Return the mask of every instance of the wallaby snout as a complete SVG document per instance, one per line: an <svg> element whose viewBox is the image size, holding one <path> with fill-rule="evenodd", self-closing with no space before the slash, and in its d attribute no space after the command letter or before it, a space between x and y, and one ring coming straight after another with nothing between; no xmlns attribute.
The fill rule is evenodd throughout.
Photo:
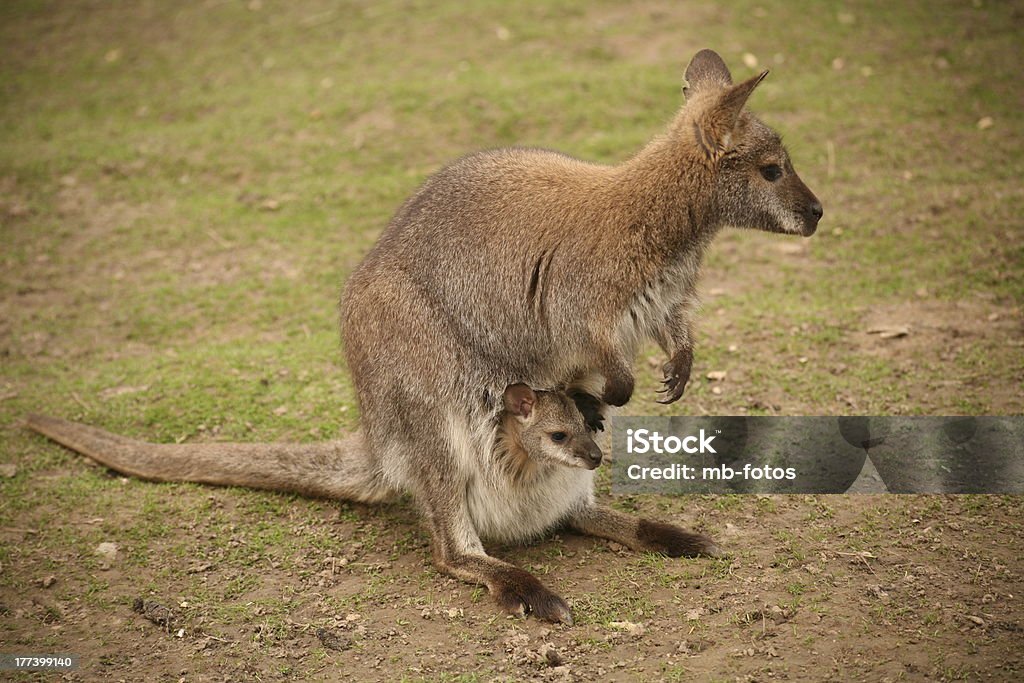
<svg viewBox="0 0 1024 683"><path fill-rule="evenodd" d="M823 208L819 202L815 202L808 207L807 215L805 218L805 227L801 234L806 237L812 236L816 231L818 223L823 215Z"/></svg>
<svg viewBox="0 0 1024 683"><path fill-rule="evenodd" d="M576 450L575 455L583 464L587 469L594 470L601 464L603 458L603 454L601 450L593 440L588 437L581 442Z"/></svg>
<svg viewBox="0 0 1024 683"><path fill-rule="evenodd" d="M769 191L775 194L779 205L785 208L780 212L768 211L767 224L760 226L768 231L802 235L807 238L815 233L819 222L823 215L823 206L816 196L793 170L791 164L786 163L786 176L771 184Z"/></svg>
<svg viewBox="0 0 1024 683"><path fill-rule="evenodd" d="M816 231L818 223L823 216L823 209L822 205L815 195L813 195L804 185L804 188L809 196L808 201L805 207L803 214L804 225L801 234L806 237L813 235Z"/></svg>

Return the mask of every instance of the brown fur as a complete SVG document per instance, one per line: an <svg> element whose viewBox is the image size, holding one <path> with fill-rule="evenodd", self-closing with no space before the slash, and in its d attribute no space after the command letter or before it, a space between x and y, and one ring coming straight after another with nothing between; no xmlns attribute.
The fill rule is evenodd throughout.
<svg viewBox="0 0 1024 683"><path fill-rule="evenodd" d="M499 436L496 451L496 455L499 465L504 468L512 481L519 485L529 481L537 472L537 464L523 446L521 440L509 438L504 436ZM502 435L507 435L513 432L516 426L516 418L507 413L502 418L502 425L500 431Z"/></svg>
<svg viewBox="0 0 1024 683"><path fill-rule="evenodd" d="M263 443L211 443L154 444L128 438L94 427L53 417L33 414L25 418L27 427L118 472L151 481L166 482L187 482L246 487L296 493L312 497L350 500L368 503L384 502L396 496L396 491L386 485L380 472L366 470L362 434L356 433L345 439L315 444Z"/></svg>

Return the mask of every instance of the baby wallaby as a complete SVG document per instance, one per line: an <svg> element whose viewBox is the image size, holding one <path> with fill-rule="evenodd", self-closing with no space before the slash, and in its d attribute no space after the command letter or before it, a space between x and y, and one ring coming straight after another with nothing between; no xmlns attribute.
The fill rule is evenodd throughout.
<svg viewBox="0 0 1024 683"><path fill-rule="evenodd" d="M590 470L597 468L602 460L602 452L591 436L594 429L593 422L589 425L581 410L581 405L590 406L591 415L598 416L596 400L586 394L578 393L572 396L560 391L535 391L523 383L507 387L503 397L504 409L497 441L499 459L503 456L516 463L528 463L534 466L555 465L583 468Z"/></svg>
<svg viewBox="0 0 1024 683"><path fill-rule="evenodd" d="M603 429L603 404L593 396L580 391L536 391L521 382L507 387L502 396L503 409L499 415L492 457L468 479L464 493L469 526L483 539L512 543L533 539L562 526L586 534L611 539L635 550L652 551L671 556L717 555L720 551L710 539L669 524L628 515L595 503L593 475L603 455L592 434ZM514 614L534 613L545 619L573 623L567 603L525 570L480 553L455 566L441 563L448 572L467 580L486 585L497 603ZM441 534L457 533L458 528L447 528Z"/></svg>

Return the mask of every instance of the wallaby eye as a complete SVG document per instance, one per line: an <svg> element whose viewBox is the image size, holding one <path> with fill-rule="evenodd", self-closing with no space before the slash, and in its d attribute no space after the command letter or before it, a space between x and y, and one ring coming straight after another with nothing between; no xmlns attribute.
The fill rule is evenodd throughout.
<svg viewBox="0 0 1024 683"><path fill-rule="evenodd" d="M770 164L765 166L761 167L760 171L763 177L768 181L772 182L778 180L782 175L782 170L780 166L775 164Z"/></svg>
<svg viewBox="0 0 1024 683"><path fill-rule="evenodd" d="M567 433L558 431L560 432L555 432L550 435L553 442L560 443L564 442L567 438Z"/></svg>

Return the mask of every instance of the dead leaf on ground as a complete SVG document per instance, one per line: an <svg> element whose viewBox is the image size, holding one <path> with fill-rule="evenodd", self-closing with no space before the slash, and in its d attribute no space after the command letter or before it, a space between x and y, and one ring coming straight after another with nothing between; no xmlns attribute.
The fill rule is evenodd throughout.
<svg viewBox="0 0 1024 683"><path fill-rule="evenodd" d="M138 386L118 386L108 388L100 392L100 398L103 400L108 400L115 397L129 394L143 392L149 390L149 385L142 385Z"/></svg>
<svg viewBox="0 0 1024 683"><path fill-rule="evenodd" d="M152 622L165 628L169 629L176 619L175 613L169 608L159 603L141 598L136 598L133 604L133 610Z"/></svg>
<svg viewBox="0 0 1024 683"><path fill-rule="evenodd" d="M697 621L708 612L702 607L697 607L687 611L686 616L687 621Z"/></svg>
<svg viewBox="0 0 1024 683"><path fill-rule="evenodd" d="M617 630L628 632L629 635L638 637L644 634L646 630L645 626L643 624L635 623L628 621L614 621L609 623L609 626Z"/></svg>
<svg viewBox="0 0 1024 683"><path fill-rule="evenodd" d="M804 254L806 251L806 247L800 243L782 243L777 246L778 251L786 255L795 255Z"/></svg>
<svg viewBox="0 0 1024 683"><path fill-rule="evenodd" d="M113 561L116 557L118 552L118 544L111 542L101 542L96 548L94 552L98 555L109 561Z"/></svg>
<svg viewBox="0 0 1024 683"><path fill-rule="evenodd" d="M316 631L316 635L324 648L338 651L342 651L346 650L352 646L352 639L350 635L346 633L319 627Z"/></svg>
<svg viewBox="0 0 1024 683"><path fill-rule="evenodd" d="M876 334L882 339L892 339L907 336L910 332L909 326L903 325L881 325L872 327L867 330L867 334Z"/></svg>
<svg viewBox="0 0 1024 683"><path fill-rule="evenodd" d="M554 644L549 642L542 645L538 652L543 658L545 663L550 667L558 667L564 665L564 660L555 648Z"/></svg>

